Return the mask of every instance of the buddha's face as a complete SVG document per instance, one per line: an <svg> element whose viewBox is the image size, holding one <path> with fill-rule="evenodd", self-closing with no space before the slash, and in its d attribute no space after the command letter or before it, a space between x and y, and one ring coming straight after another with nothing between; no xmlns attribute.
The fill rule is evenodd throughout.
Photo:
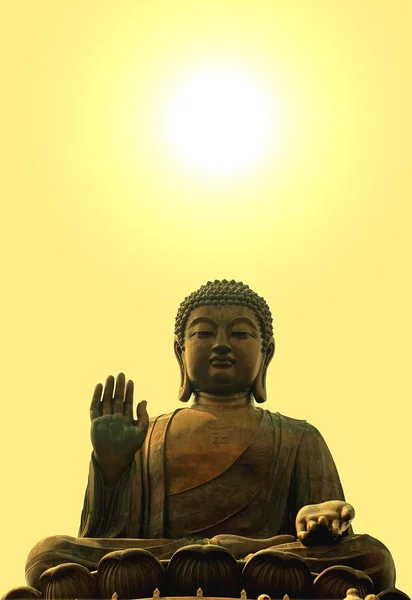
<svg viewBox="0 0 412 600"><path fill-rule="evenodd" d="M186 326L185 335L185 358L187 373L194 390L221 395L226 395L250 390L257 376L265 355L261 352L262 342L258 319L254 311L247 307L232 305L213 306L201 306L193 310L189 316Z"/></svg>

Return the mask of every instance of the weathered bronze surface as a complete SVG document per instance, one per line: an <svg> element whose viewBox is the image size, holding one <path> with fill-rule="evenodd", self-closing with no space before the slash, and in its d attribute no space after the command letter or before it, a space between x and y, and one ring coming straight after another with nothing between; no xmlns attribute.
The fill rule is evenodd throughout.
<svg viewBox="0 0 412 600"><path fill-rule="evenodd" d="M133 383L120 374L95 387L90 409L93 452L78 538L57 536L43 540L32 549L26 564L26 582L37 589L42 572L61 563L74 562L94 571L106 553L133 548L146 549L159 559L170 559L178 549L195 544L214 544L225 548L238 560L264 549L275 548L275 554L265 559L280 572L279 552L293 553L297 558L292 566L302 574L302 589L308 586L308 572L313 578L333 565L344 565L360 571L372 580L375 594L395 584L395 569L391 555L385 546L371 536L354 534L350 525L356 512L345 500L338 473L330 453L320 433L309 423L267 411L254 404L266 401L266 372L275 351L271 314L265 300L241 283L214 280L203 286L182 302L176 319L175 350L181 373L180 400L187 402L193 397L191 406L149 420L145 402L138 403L136 420L133 411ZM191 590L191 571L187 567L185 586ZM159 582L160 594L167 595L167 583ZM253 562L245 572L253 579ZM288 591L280 581L278 589ZM302 558L309 568L300 567Z"/></svg>

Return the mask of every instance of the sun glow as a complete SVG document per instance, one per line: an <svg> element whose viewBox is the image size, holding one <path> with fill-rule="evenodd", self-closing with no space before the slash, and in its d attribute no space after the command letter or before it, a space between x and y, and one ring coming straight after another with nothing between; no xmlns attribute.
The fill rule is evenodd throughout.
<svg viewBox="0 0 412 600"><path fill-rule="evenodd" d="M178 158L191 168L209 175L229 175L239 171L257 162L267 148L274 132L275 117L273 103L269 97L253 80L240 70L216 68L203 70L195 74L176 91L168 108L166 128L169 141Z"/></svg>

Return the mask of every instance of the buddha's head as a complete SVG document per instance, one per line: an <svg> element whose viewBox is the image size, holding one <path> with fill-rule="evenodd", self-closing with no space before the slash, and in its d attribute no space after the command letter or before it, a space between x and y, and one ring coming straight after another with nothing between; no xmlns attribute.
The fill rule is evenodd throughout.
<svg viewBox="0 0 412 600"><path fill-rule="evenodd" d="M244 392L252 394L257 402L264 402L266 398L266 372L275 350L271 312L265 300L241 282L222 280L210 281L188 296L181 303L176 317L175 330L175 352L178 359L181 372L181 385L178 398L185 403L195 392L204 392L221 396L223 401L225 397Z"/></svg>

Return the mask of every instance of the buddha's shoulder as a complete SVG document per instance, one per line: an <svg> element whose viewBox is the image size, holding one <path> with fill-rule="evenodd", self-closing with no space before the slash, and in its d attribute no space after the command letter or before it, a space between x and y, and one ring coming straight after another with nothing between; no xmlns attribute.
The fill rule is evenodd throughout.
<svg viewBox="0 0 412 600"><path fill-rule="evenodd" d="M293 432L318 436L320 435L319 430L306 420L289 417L278 412L270 412L270 414L274 423L277 424L288 431Z"/></svg>
<svg viewBox="0 0 412 600"><path fill-rule="evenodd" d="M149 424L152 425L159 421L166 421L171 418L174 414L174 412L170 412L170 413L161 414L153 417L149 417Z"/></svg>
<svg viewBox="0 0 412 600"><path fill-rule="evenodd" d="M179 408L171 412L162 414L152 417L149 418L149 427L154 425L157 424L164 424L171 420L175 416L184 412L185 414L188 409L185 407L181 408Z"/></svg>

